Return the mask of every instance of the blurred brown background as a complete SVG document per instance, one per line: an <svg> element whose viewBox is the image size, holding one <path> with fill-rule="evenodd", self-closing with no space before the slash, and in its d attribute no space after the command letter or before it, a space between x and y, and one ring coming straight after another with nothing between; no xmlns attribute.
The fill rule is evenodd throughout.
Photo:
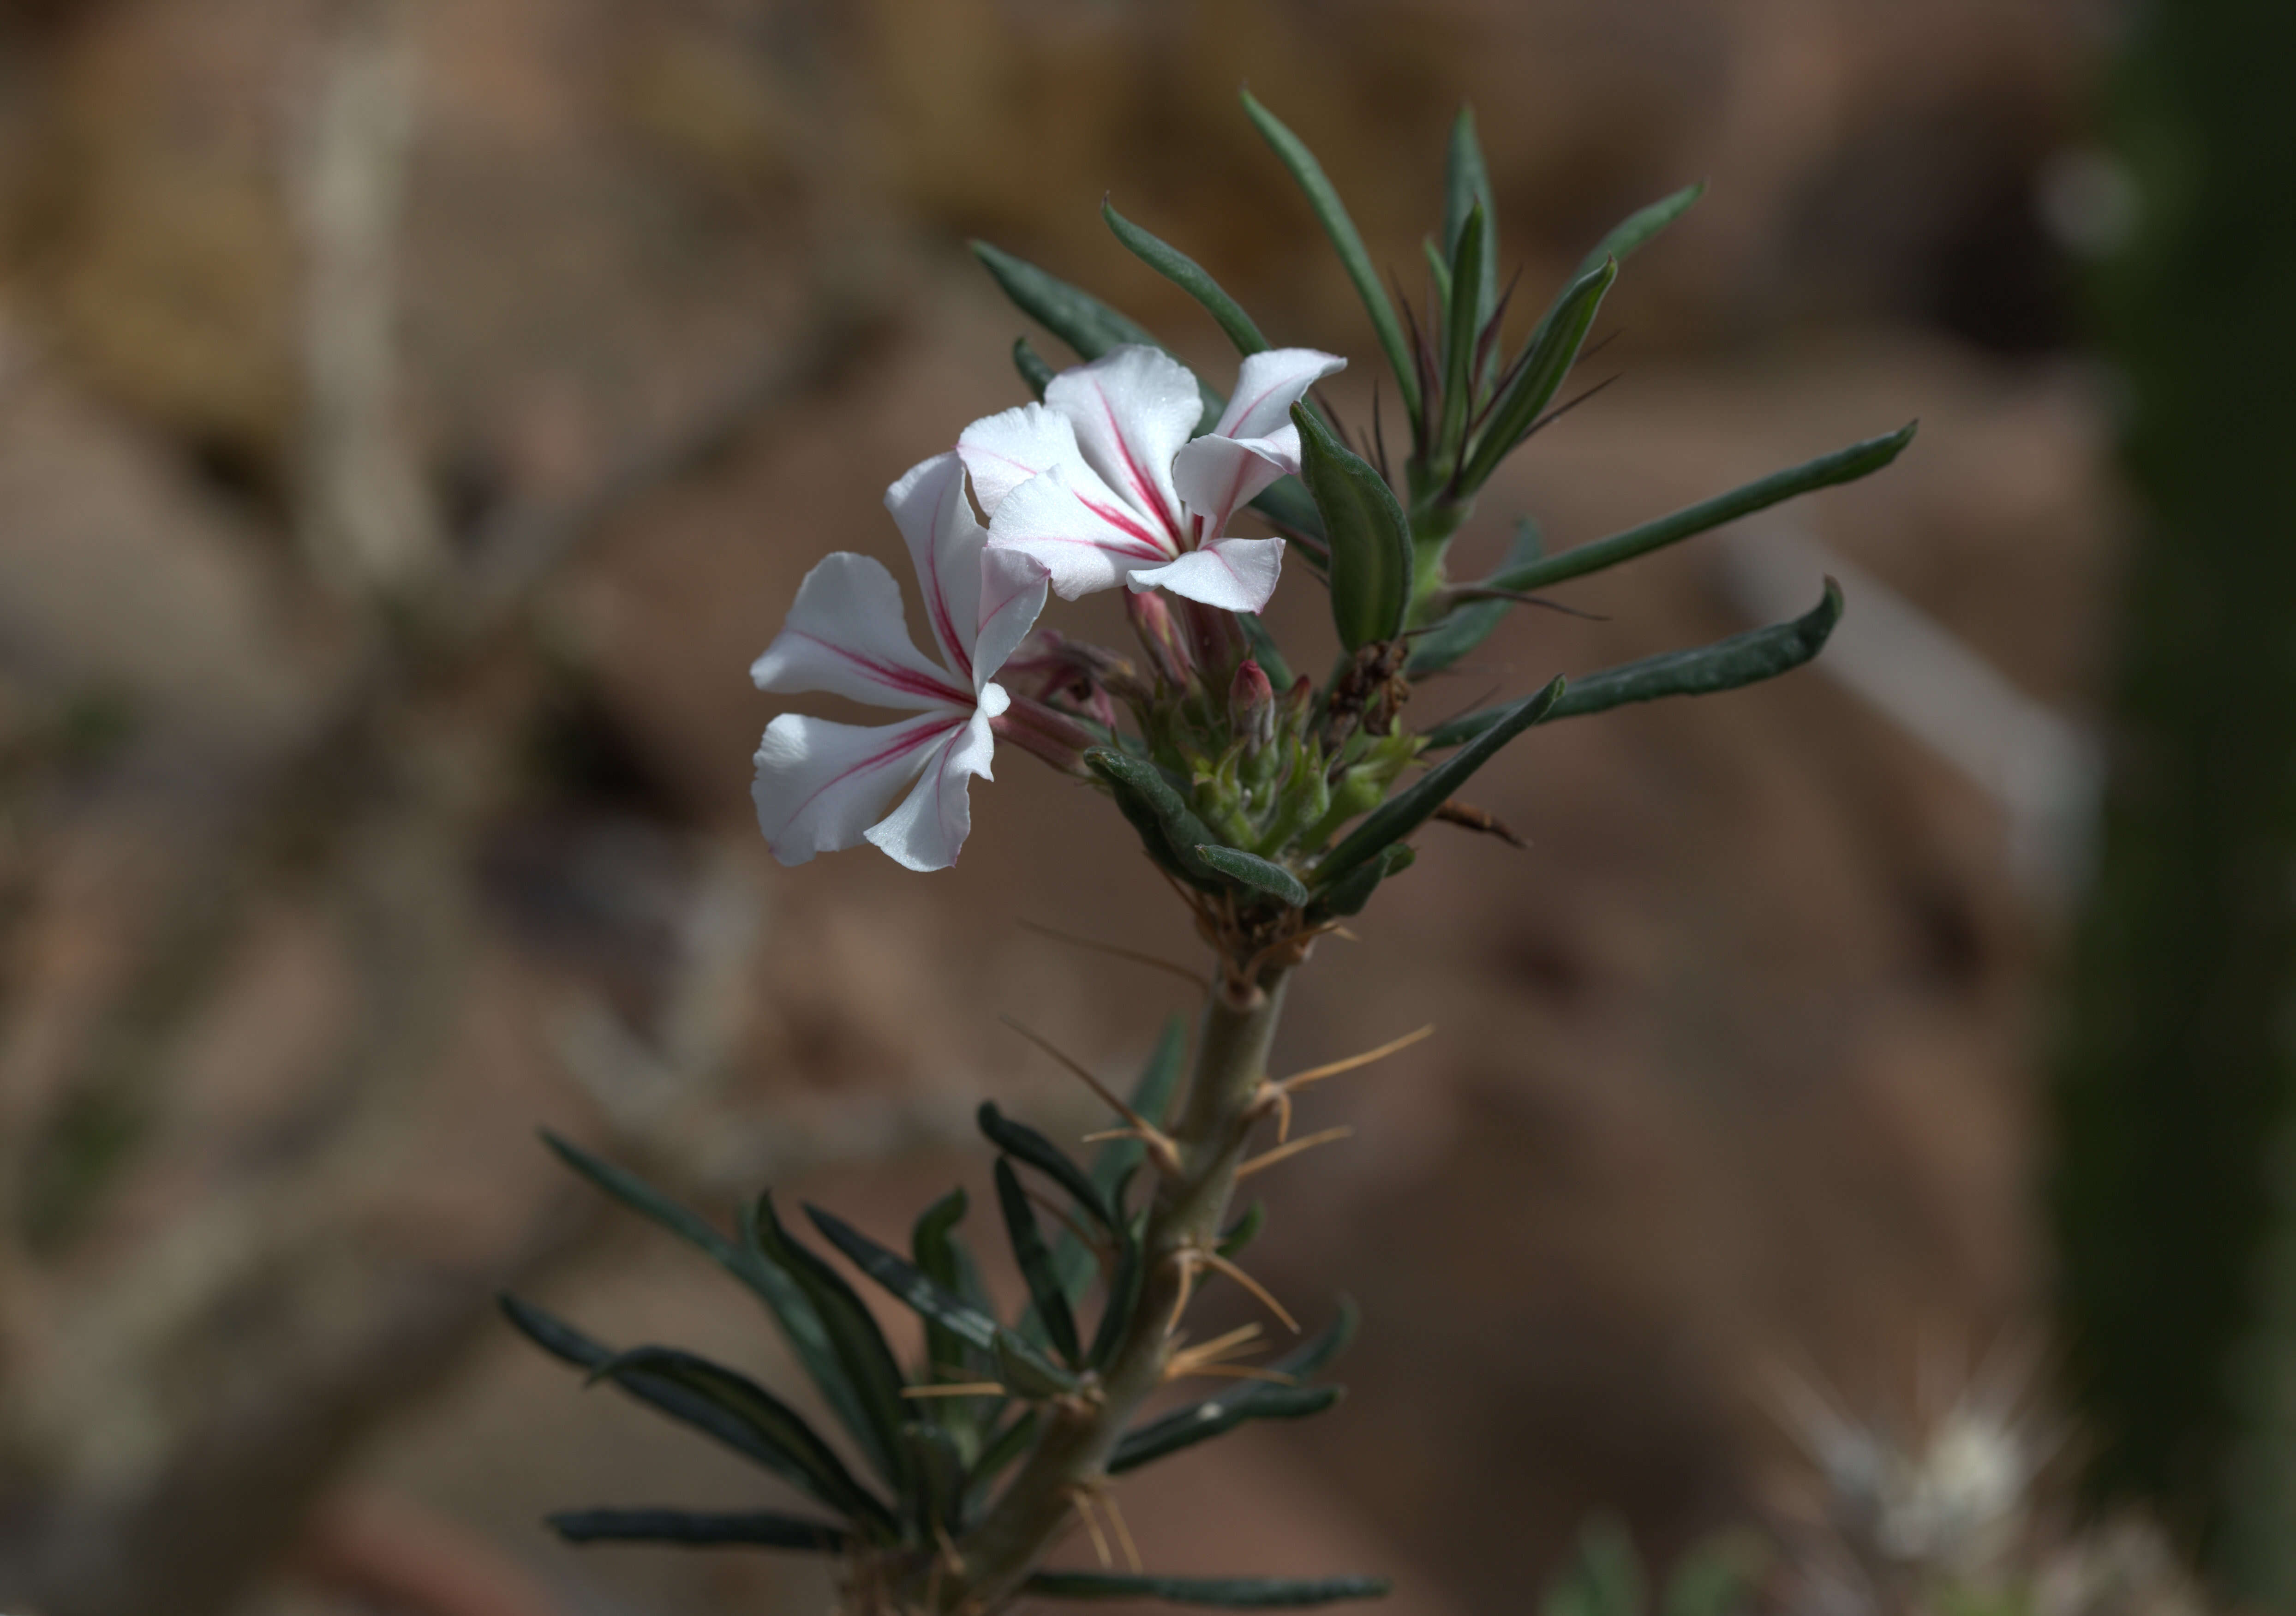
<svg viewBox="0 0 2296 1616"><path fill-rule="evenodd" d="M491 1292L514 1282L610 1340L674 1340L789 1382L770 1327L696 1258L597 1211L534 1143L555 1125L723 1210L768 1181L892 1235L952 1177L983 1178L964 1118L983 1094L1067 1123L1078 1102L995 1017L1013 1012L1108 1071L1136 1062L1181 994L1167 980L1028 934L1024 918L1190 956L1183 917L1101 803L1016 755L982 788L962 867L921 879L866 851L775 869L749 818L748 757L773 707L742 676L824 550L894 551L882 486L1021 390L1005 350L1025 325L962 250L984 234L1120 303L1225 381L1218 333L1101 228L1102 194L1213 269L1275 338L1352 355L1342 400L1363 404L1376 350L1334 262L1234 100L1244 81L1318 151L1380 258L1415 287L1451 111L1477 106L1525 322L1589 243L1627 210L1702 176L1709 197L1621 277L1589 375L1623 379L1511 464L1465 545L1494 549L1517 508L1572 544L1919 415L1917 444L1882 478L1789 508L1783 523L1895 589L2025 693L2079 720L2095 682L2117 518L2051 190L2079 153L2101 29L2077 0L20 0L0 7L0 1591L32 1612L692 1613L822 1608L824 1572L790 1557L561 1547L538 1518L572 1505L774 1503L752 1473L543 1360L495 1319ZM1616 1510L1661 1561L1706 1530L1763 1518L1797 1461L1774 1409L1782 1374L1885 1420L2036 1329L2028 1113L2058 919L2053 886L2017 859L2005 801L1867 700L1815 670L1773 687L1542 731L1477 783L1529 852L1434 828L1417 868L1301 981L1284 1055L1305 1066L1436 1021L1439 1037L1315 1101L1358 1137L1268 1179L1263 1276L1307 1314L1345 1289L1367 1314L1339 1412L1176 1459L1122 1494L1150 1563L1169 1570L1390 1572L1398 1615L1519 1611L1590 1509ZM1469 669L1418 695L1426 712L1744 627L1742 553L1713 539L1573 589L1600 622L1522 612ZM1321 597L1295 572L1278 626L1319 645Z"/></svg>

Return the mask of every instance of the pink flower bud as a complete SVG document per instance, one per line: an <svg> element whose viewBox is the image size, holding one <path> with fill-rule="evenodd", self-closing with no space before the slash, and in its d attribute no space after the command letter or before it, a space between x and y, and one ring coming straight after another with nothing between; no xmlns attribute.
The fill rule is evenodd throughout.
<svg viewBox="0 0 2296 1616"><path fill-rule="evenodd" d="M1165 682L1177 690L1185 690L1195 683L1196 663L1185 635L1160 591L1127 592L1126 611L1152 664Z"/></svg>
<svg viewBox="0 0 2296 1616"><path fill-rule="evenodd" d="M1233 734L1243 741L1248 756L1256 754L1272 742L1275 733L1275 701L1272 684L1256 660L1248 658L1239 665L1229 692L1229 716Z"/></svg>

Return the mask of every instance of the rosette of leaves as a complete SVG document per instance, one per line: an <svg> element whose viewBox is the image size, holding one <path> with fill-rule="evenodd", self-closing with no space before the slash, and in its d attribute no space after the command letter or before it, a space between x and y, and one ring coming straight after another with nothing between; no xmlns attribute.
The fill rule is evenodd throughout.
<svg viewBox="0 0 2296 1616"><path fill-rule="evenodd" d="M935 1561L996 1496L1001 1481L1029 1449L1048 1400L1090 1395L1097 1369L1120 1340L1140 1292L1143 1144L1128 1137L1107 1142L1086 1166L1037 1131L983 1103L979 1126L995 1149L998 1224L1029 1298L1016 1319L998 1317L963 1231L968 1198L954 1189L918 1217L906 1252L895 1251L818 1207L803 1210L818 1239L923 1321L923 1358L905 1365L845 1274L783 1218L769 1194L758 1195L730 1235L632 1173L550 1135L549 1147L594 1186L718 1264L765 1308L835 1424L825 1431L748 1374L671 1345L610 1346L529 1302L505 1295L501 1305L512 1325L546 1352L757 1464L802 1495L802 1509L713 1513L627 1505L572 1510L549 1519L565 1540L785 1549L849 1556L888 1583ZM1342 1388L1313 1381L1353 1333L1355 1310L1344 1302L1329 1326L1249 1378L1146 1418L1123 1435L1106 1467L1114 1475L1163 1459L1256 1420L1303 1418L1332 1407ZM1380 1579L1176 1578L1139 1572L1037 1571L1022 1591L1050 1599L1146 1598L1237 1608L1307 1605L1374 1596L1387 1588ZM1166 1111L1185 1063L1185 1024L1175 1016L1133 1088L1130 1109L1151 1118ZM1248 1239L1257 1220L1247 1216L1231 1235L1230 1251Z"/></svg>

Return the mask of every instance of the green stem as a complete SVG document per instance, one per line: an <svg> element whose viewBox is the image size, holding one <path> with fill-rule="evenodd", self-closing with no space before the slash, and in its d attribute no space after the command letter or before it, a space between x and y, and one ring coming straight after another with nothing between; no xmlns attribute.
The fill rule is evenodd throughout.
<svg viewBox="0 0 2296 1616"><path fill-rule="evenodd" d="M935 1597L941 1611L993 1612L1010 1601L1072 1521L1077 1495L1100 1483L1114 1448L1141 1407L1160 1385L1196 1253L1212 1249L1226 1221L1237 1169L1259 1113L1254 1109L1281 1009L1287 978L1278 971L1242 994L1215 987L1203 1013L1193 1070L1173 1143L1178 1147L1179 1169L1162 1179L1146 1225L1148 1274L1128 1333L1102 1373L1095 1395L1046 1405L1046 1429L1030 1457L980 1523L955 1545L962 1572L939 1576Z"/></svg>

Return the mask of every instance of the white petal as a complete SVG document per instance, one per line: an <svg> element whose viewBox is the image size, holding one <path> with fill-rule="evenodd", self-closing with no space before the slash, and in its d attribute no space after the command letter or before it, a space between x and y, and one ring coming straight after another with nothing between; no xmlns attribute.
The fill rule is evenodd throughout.
<svg viewBox="0 0 2296 1616"><path fill-rule="evenodd" d="M770 850L783 865L806 863L817 852L842 849L858 843L897 792L952 737L966 733L972 712L945 710L886 726L855 726L787 713L770 723L755 756L753 801Z"/></svg>
<svg viewBox="0 0 2296 1616"><path fill-rule="evenodd" d="M1240 438L1263 438L1289 423L1291 408L1315 382L1346 367L1345 358L1306 348L1267 350L1244 357L1240 367L1235 391L1213 431L1219 435Z"/></svg>
<svg viewBox="0 0 2296 1616"><path fill-rule="evenodd" d="M1231 611L1260 611L1274 592L1279 578L1283 540L1225 538L1185 554L1163 566L1133 571L1127 581L1136 593L1157 587Z"/></svg>
<svg viewBox="0 0 2296 1616"><path fill-rule="evenodd" d="M974 421L960 436L957 451L972 480L973 490L983 513L992 520L1007 492L1056 465L1069 469L1074 481L1081 472L1097 480L1097 474L1090 472L1067 417L1033 403Z"/></svg>
<svg viewBox="0 0 2296 1616"><path fill-rule="evenodd" d="M916 465L889 488L884 501L904 534L920 583L929 623L948 668L968 685L976 682L972 654L981 616L981 556L988 535L975 518L964 491L964 469L956 453L945 452Z"/></svg>
<svg viewBox="0 0 2296 1616"><path fill-rule="evenodd" d="M1242 439L1210 434L1193 439L1180 450L1174 466L1174 482L1192 517L1201 519L1197 533L1207 540L1222 537L1233 512L1283 475L1298 469L1299 441L1297 429L1287 422L1279 434L1255 439Z"/></svg>
<svg viewBox="0 0 2296 1616"><path fill-rule="evenodd" d="M893 812L865 833L867 840L907 868L922 872L945 868L954 865L970 829L969 782L973 775L989 779L993 737L988 711L980 710L964 728L953 731L936 746L914 787Z"/></svg>
<svg viewBox="0 0 2296 1616"><path fill-rule="evenodd" d="M751 676L759 689L786 693L819 690L882 706L918 709L971 702L968 691L915 650L908 636L898 585L880 562L856 554L840 552L828 555L806 576L780 635L751 666Z"/></svg>
<svg viewBox="0 0 2296 1616"><path fill-rule="evenodd" d="M989 525L989 550L1023 554L1037 562L1049 577L1051 588L1064 599L1117 586L1134 567L1158 565L1176 554L1177 546L1121 503L1108 499L1095 477L1098 497L1070 486L1062 469L1055 468L1007 493Z"/></svg>
<svg viewBox="0 0 2296 1616"><path fill-rule="evenodd" d="M1193 375L1161 349L1129 344L1054 377L1046 388L1046 406L1069 419L1085 459L1123 499L1178 540L1180 510L1170 476L1174 455L1193 433L1201 412L1201 395Z"/></svg>
<svg viewBox="0 0 2296 1616"><path fill-rule="evenodd" d="M987 549L980 558L980 588L978 636L972 652L974 684L985 701L987 691L996 687L988 683L1033 628L1046 602L1049 578L1046 568L1034 557L1017 550Z"/></svg>

